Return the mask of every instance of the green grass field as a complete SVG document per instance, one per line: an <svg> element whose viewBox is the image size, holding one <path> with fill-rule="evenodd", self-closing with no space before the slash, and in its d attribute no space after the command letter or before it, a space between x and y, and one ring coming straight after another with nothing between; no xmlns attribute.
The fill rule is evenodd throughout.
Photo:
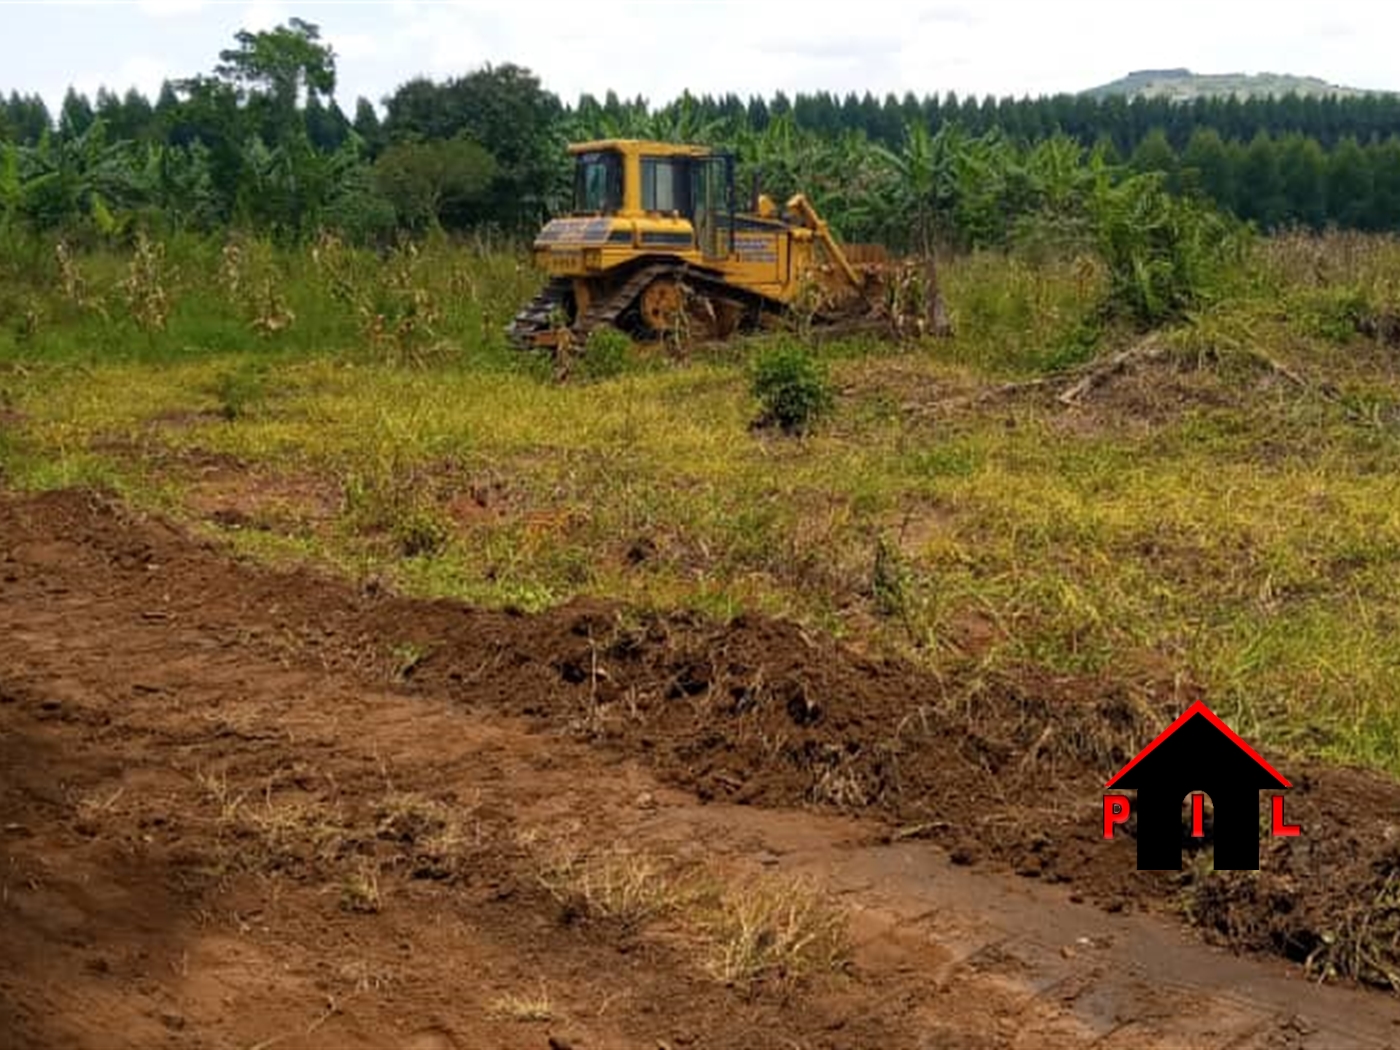
<svg viewBox="0 0 1400 1050"><path fill-rule="evenodd" d="M694 607L722 617L750 609L786 616L931 665L1196 682L1241 731L1283 747L1400 772L1400 351L1384 338L1400 272L1400 242L1352 237L1263 241L1218 303L1157 338L1163 350L1065 406L1057 397L1073 371L1142 337L1096 321L1105 275L1086 259L1038 265L1014 256L974 255L945 265L943 283L958 335L917 347L846 341L812 348L831 375L835 410L801 438L755 430L747 367L761 340L677 360L640 352L613 378L555 384L547 364L506 350L499 332L536 279L515 255L492 246L432 244L380 260L327 241L305 252L182 241L131 254L63 253L33 242L10 244L0 275L0 469L9 487L106 486L140 507L174 514L259 560L310 560L415 593L535 609L588 593L643 607Z"/></svg>

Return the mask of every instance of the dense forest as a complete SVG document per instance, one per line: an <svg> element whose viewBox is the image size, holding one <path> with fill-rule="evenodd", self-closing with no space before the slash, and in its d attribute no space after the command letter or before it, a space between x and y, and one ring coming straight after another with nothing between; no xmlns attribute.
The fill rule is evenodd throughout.
<svg viewBox="0 0 1400 1050"><path fill-rule="evenodd" d="M406 229L527 231L568 197L567 141L617 135L703 141L736 150L746 186L754 175L775 195L803 187L846 236L894 243L933 239L952 248L1002 245L1026 233L1028 219L1072 220L1079 200L1100 182L1153 173L1169 191L1206 200L1265 229L1292 226L1388 230L1400 227L1400 96L1167 100L1069 96L1023 99L807 94L744 99L686 96L659 107L609 94L565 104L520 66L488 66L447 81L410 80L377 106L362 98L348 114L335 102L335 56L316 26L295 18L273 31L240 32L209 73L165 84L155 98L100 90L92 100L70 89L56 115L37 94L0 96L0 224L107 237L137 226L203 231L234 225L296 240L330 226L359 241L384 240Z"/></svg>

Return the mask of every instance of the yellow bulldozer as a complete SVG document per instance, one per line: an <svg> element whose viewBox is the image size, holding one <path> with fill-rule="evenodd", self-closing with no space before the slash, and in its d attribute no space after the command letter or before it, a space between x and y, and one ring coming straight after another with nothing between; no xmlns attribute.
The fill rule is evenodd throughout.
<svg viewBox="0 0 1400 1050"><path fill-rule="evenodd" d="M725 339L739 332L795 323L812 330L879 330L902 338L945 333L948 328L931 260L893 262L879 245L841 245L804 195L795 195L780 209L755 187L748 211L736 208L734 156L702 146L614 138L574 145L574 200L571 214L550 220L533 242L533 259L549 279L539 294L519 312L507 331L511 343L522 348L549 348L559 355L583 346L591 333L610 325L638 341L687 345Z"/></svg>

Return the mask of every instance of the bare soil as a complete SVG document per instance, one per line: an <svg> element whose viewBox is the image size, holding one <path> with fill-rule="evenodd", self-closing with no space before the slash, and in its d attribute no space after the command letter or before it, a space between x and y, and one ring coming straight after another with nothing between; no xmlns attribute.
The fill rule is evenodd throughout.
<svg viewBox="0 0 1400 1050"><path fill-rule="evenodd" d="M1372 774L1283 762L1302 839L1267 841L1261 874L1244 877L1135 872L1131 837L1104 844L1098 829L1102 780L1198 693L1174 679L1051 680L1030 671L990 679L970 669L939 678L895 661L867 658L790 624L749 617L727 624L580 602L537 616L407 599L311 574L239 564L215 545L90 492L0 497L0 1048L19 1047L642 1047L1382 1046L1400 1044L1400 1010L1392 996L1344 981L1320 986L1301 972L1306 959L1383 984L1386 934L1356 935L1393 883L1400 787ZM739 888L776 875L807 876L850 911L853 955L842 971L740 986L715 979L703 943L683 923L627 923L578 912L550 888L543 842L590 851L624 849L701 867ZM1360 945L1383 965L1346 968L1335 945Z"/></svg>

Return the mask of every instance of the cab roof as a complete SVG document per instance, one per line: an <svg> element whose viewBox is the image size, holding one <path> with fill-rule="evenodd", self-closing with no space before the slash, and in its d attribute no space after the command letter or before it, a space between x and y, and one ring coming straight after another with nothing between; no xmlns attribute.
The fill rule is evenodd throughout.
<svg viewBox="0 0 1400 1050"><path fill-rule="evenodd" d="M634 153L655 156L670 156L703 157L712 155L714 151L706 146L625 138L596 140L582 143L569 144L568 151L571 155L612 150L624 153Z"/></svg>

